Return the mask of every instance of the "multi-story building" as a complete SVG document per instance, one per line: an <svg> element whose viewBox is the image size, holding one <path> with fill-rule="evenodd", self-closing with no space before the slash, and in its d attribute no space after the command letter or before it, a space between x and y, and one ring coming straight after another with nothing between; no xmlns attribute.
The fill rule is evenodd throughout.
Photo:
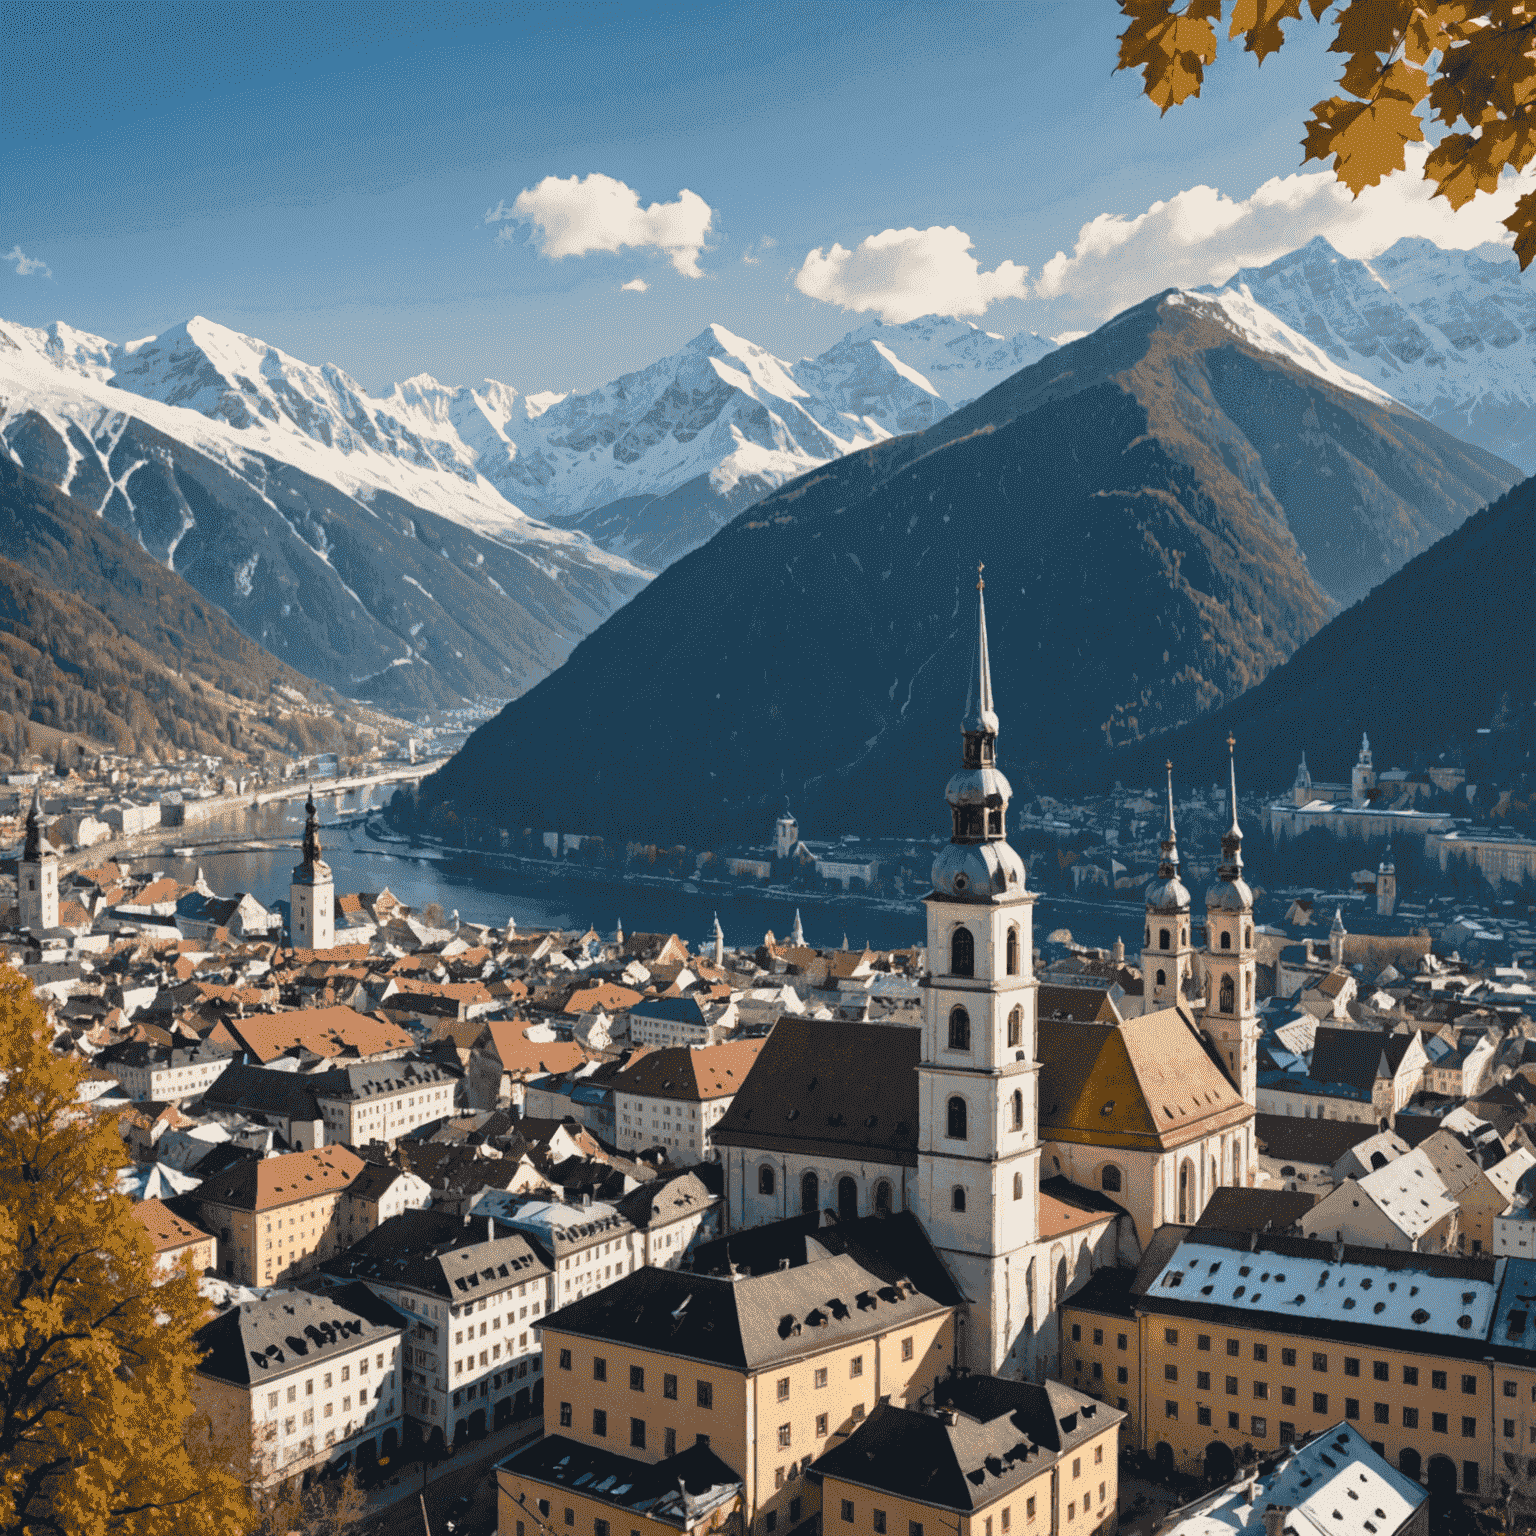
<svg viewBox="0 0 1536 1536"><path fill-rule="evenodd" d="M1263 1455L1328 1427L1342 1417L1406 1475L1431 1487L1490 1495L1508 1455L1531 1457L1536 1330L1529 1327L1536 1266L1529 1261L1390 1252L1306 1239L1204 1231L1168 1234L1152 1245L1138 1270L1102 1270L1062 1307L1070 1382L1126 1409L1128 1441L1167 1466L1220 1479L1231 1475L1235 1452L1247 1444Z"/></svg>
<svg viewBox="0 0 1536 1536"><path fill-rule="evenodd" d="M232 1053L228 1048L206 1040L185 1046L162 1046L143 1041L129 1041L106 1049L96 1059L96 1065L114 1076L129 1100L177 1103L204 1093L232 1063Z"/></svg>
<svg viewBox="0 0 1536 1536"><path fill-rule="evenodd" d="M984 1536L988 1531L1023 1536L1087 1536L1113 1525L1118 1501L1118 1429L1124 1414L1058 1382L1035 1384L972 1376L943 1381L930 1404L916 1409L882 1402L848 1439L832 1446L811 1468L821 1484L822 1530L853 1536Z"/></svg>
<svg viewBox="0 0 1536 1536"><path fill-rule="evenodd" d="M365 1165L349 1148L339 1146L240 1161L208 1179L187 1197L198 1213L199 1223L218 1236L220 1259L224 1275L251 1286L266 1286L300 1277L347 1245L340 1207L349 1186Z"/></svg>
<svg viewBox="0 0 1536 1536"><path fill-rule="evenodd" d="M645 1053L614 1080L615 1138L620 1152L663 1147L670 1161L681 1166L712 1160L715 1154L714 1130L744 1082L763 1044L760 1039L697 1048L669 1047Z"/></svg>
<svg viewBox="0 0 1536 1536"><path fill-rule="evenodd" d="M658 1464L670 1470L689 1447L705 1447L729 1468L740 1490L745 1529L754 1536L795 1527L817 1511L817 1484L805 1476L814 1460L853 1431L882 1399L908 1406L933 1389L954 1363L953 1310L905 1282L884 1281L845 1254L758 1275L706 1275L647 1266L550 1316L544 1326L546 1440L498 1467L503 1531L511 1532L519 1511L538 1509L551 1527L570 1526L582 1536L602 1536L595 1522L613 1520L613 1509L600 1493L557 1483L547 1470L565 1449L577 1461L599 1451L622 1481L647 1477Z"/></svg>
<svg viewBox="0 0 1536 1536"><path fill-rule="evenodd" d="M402 1341L403 1411L424 1443L453 1446L536 1409L542 1381L537 1330L547 1312L551 1269L544 1256L520 1233L489 1236L485 1226L433 1211L416 1211L393 1218L325 1266L326 1273L342 1280L360 1280L406 1315L409 1325Z"/></svg>
<svg viewBox="0 0 1536 1536"><path fill-rule="evenodd" d="M613 1205L584 1199L579 1205L534 1198L507 1210L503 1202L494 1202L496 1220L534 1240L552 1263L549 1307L562 1307L606 1286L643 1265L643 1242L629 1221Z"/></svg>
<svg viewBox="0 0 1536 1536"><path fill-rule="evenodd" d="M633 1005L627 1013L629 1039L633 1044L663 1047L706 1045L718 1038L711 1025L711 1019L698 999L690 995L642 999Z"/></svg>
<svg viewBox="0 0 1536 1536"><path fill-rule="evenodd" d="M348 1247L386 1222L409 1211L425 1209L432 1204L432 1188L426 1181L410 1171L391 1164L369 1161L346 1190L341 1217Z"/></svg>
<svg viewBox="0 0 1536 1536"><path fill-rule="evenodd" d="M690 1171L671 1178L642 1184L618 1201L617 1211L634 1227L640 1245L639 1260L643 1264L677 1269L698 1244L708 1242L719 1235L720 1200Z"/></svg>
<svg viewBox="0 0 1536 1536"><path fill-rule="evenodd" d="M400 1359L403 1329L400 1317L363 1286L354 1284L320 1296L288 1290L231 1308L203 1327L194 1338L203 1358L191 1385L194 1404L208 1417L216 1440L251 1450L251 1482L268 1485L356 1455L363 1462L394 1452L401 1433Z"/></svg>
<svg viewBox="0 0 1536 1536"><path fill-rule="evenodd" d="M135 1202L132 1213L148 1231L155 1253L156 1270L161 1273L169 1273L185 1258L190 1260L192 1270L197 1274L216 1268L217 1246L215 1237L178 1214L157 1197Z"/></svg>

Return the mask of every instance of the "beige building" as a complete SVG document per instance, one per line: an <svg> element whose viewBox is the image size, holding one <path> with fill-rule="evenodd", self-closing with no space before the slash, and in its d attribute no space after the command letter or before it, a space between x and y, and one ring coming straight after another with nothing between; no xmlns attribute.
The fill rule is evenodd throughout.
<svg viewBox="0 0 1536 1536"><path fill-rule="evenodd" d="M636 1151L660 1147L677 1167L713 1160L715 1153L714 1131L747 1078L764 1041L750 1040L695 1048L676 1045L646 1052L614 1080L615 1140L620 1151Z"/></svg>
<svg viewBox="0 0 1536 1536"><path fill-rule="evenodd" d="M157 1272L169 1274L185 1258L195 1274L216 1269L217 1245L215 1237L173 1211L159 1198L138 1201L133 1208L133 1214L148 1231L154 1249Z"/></svg>
<svg viewBox="0 0 1536 1536"><path fill-rule="evenodd" d="M354 1456L367 1461L394 1451L401 1435L401 1318L363 1286L353 1285L319 1296L288 1290L230 1308L194 1336L203 1360L191 1384L193 1403L208 1418L215 1440L251 1450L253 1483L272 1484Z"/></svg>
<svg viewBox="0 0 1536 1536"><path fill-rule="evenodd" d="M987 1532L1026 1536L1079 1536L1116 1527L1119 1426L1124 1414L1060 1383L1031 1384L974 1376L946 1380L921 1410L883 1402L849 1438L831 1447L812 1467L821 1480L822 1532L859 1536L987 1536Z"/></svg>
<svg viewBox="0 0 1536 1536"><path fill-rule="evenodd" d="M797 1526L821 1507L817 1483L805 1475L817 1457L852 1433L882 1400L908 1406L932 1391L954 1363L953 1310L905 1282L884 1281L845 1254L758 1275L708 1275L648 1267L550 1316L543 1333L546 1440L498 1467L501 1532L535 1512L551 1526L572 1528L581 1536L602 1536L595 1522L614 1520L613 1503L591 1483L580 1489L557 1481L548 1470L552 1453L569 1456L576 1467L596 1452L624 1480L647 1478L658 1463L670 1470L693 1449L706 1449L729 1469L739 1493L744 1529L756 1536Z"/></svg>
<svg viewBox="0 0 1536 1536"><path fill-rule="evenodd" d="M1306 1236L1335 1239L1355 1246L1405 1252L1446 1252L1457 1248L1459 1206L1431 1159L1422 1147L1406 1153L1361 1178L1347 1178L1302 1216L1299 1226Z"/></svg>
<svg viewBox="0 0 1536 1536"><path fill-rule="evenodd" d="M251 1286L267 1286L300 1277L348 1245L342 1206L347 1189L366 1165L347 1147L333 1146L239 1162L202 1183L192 1194L202 1224L217 1235L223 1274Z"/></svg>

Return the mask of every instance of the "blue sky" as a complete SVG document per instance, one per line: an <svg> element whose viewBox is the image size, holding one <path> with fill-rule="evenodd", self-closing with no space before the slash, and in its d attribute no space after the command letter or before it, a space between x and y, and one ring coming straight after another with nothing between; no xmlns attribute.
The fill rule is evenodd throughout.
<svg viewBox="0 0 1536 1536"><path fill-rule="evenodd" d="M528 391L589 386L672 351L714 320L790 358L819 350L868 319L952 308L999 332L1082 330L1166 283L1212 280L1324 232L1355 255L1417 230L1462 246L1497 232L1491 197L1454 221L1411 180L1350 205L1315 165L1299 176L1302 121L1337 75L1321 30L1306 23L1264 68L1229 46L1200 99L1160 119L1130 74L1112 74L1120 15L1109 0L1015 0L1010 4L453 5L81 5L4 0L6 47L1 61L0 316L35 326L56 319L121 340L155 333L197 312L315 362L335 361L373 390L420 371L457 384L494 376ZM520 216L487 223L487 211L518 205Z"/></svg>

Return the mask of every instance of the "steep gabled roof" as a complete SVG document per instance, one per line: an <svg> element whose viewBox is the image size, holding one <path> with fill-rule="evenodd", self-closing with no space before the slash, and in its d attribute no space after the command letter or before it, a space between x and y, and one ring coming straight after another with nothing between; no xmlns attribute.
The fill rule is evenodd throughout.
<svg viewBox="0 0 1536 1536"><path fill-rule="evenodd" d="M344 1145L329 1145L310 1151L300 1151L267 1158L245 1160L202 1182L194 1195L198 1203L254 1211L273 1209L346 1189L365 1167L364 1161Z"/></svg>
<svg viewBox="0 0 1536 1536"><path fill-rule="evenodd" d="M613 1091L644 1097L703 1102L736 1095L746 1083L765 1041L754 1039L701 1048L669 1047L647 1052L612 1081Z"/></svg>

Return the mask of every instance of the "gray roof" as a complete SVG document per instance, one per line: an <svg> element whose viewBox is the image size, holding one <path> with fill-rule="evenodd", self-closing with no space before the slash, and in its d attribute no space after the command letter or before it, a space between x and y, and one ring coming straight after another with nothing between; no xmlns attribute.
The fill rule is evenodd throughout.
<svg viewBox="0 0 1536 1536"><path fill-rule="evenodd" d="M429 1210L408 1212L389 1219L347 1251L321 1266L323 1272L334 1277L361 1280L439 1296L454 1305L548 1275L551 1267L537 1248L519 1233L488 1239L483 1224L465 1225L459 1218Z"/></svg>
<svg viewBox="0 0 1536 1536"><path fill-rule="evenodd" d="M319 1296L297 1291L284 1291L232 1308L199 1330L193 1340L203 1355L200 1373L242 1386L271 1381L401 1332L408 1321L361 1286L348 1286Z"/></svg>
<svg viewBox="0 0 1536 1536"><path fill-rule="evenodd" d="M721 1277L645 1267L547 1316L545 1328L751 1372L874 1336L948 1310L910 1284L888 1284L844 1254L758 1276Z"/></svg>
<svg viewBox="0 0 1536 1536"><path fill-rule="evenodd" d="M310 1079L312 1091L317 1099L332 1102L353 1102L390 1096L434 1085L455 1083L460 1075L439 1062L424 1062L405 1058L353 1064L315 1075Z"/></svg>
<svg viewBox="0 0 1536 1536"><path fill-rule="evenodd" d="M693 1173L686 1172L667 1180L657 1180L641 1185L617 1202L618 1211L637 1229L647 1229L701 1214L716 1204L718 1200Z"/></svg>

